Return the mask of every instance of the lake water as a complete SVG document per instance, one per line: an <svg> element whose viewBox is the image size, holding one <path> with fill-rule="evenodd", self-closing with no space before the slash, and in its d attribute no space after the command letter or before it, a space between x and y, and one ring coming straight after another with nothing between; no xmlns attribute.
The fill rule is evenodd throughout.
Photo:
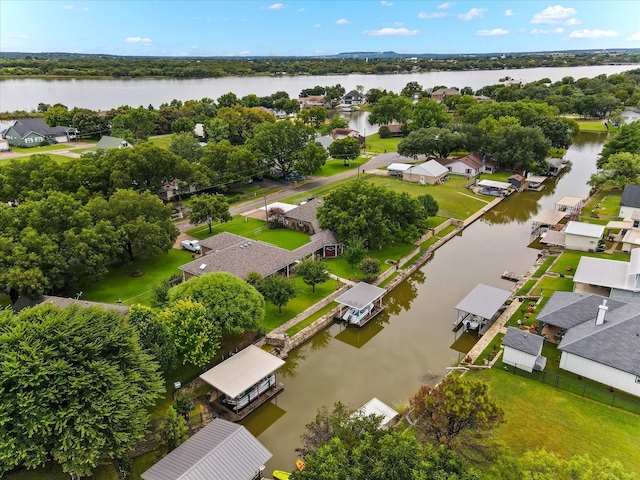
<svg viewBox="0 0 640 480"><path fill-rule="evenodd" d="M591 78L601 74L609 75L637 68L637 65L605 65L597 66L477 71L431 72L409 74L274 77L229 77L202 79L44 79L35 78L0 80L0 111L33 110L40 102L50 104L61 103L70 108L76 107L97 110L107 110L122 105L129 105L133 107L153 105L157 107L174 99L182 101L207 97L215 99L228 92L234 92L239 98L252 93L261 96L271 95L277 91L285 91L293 98L297 98L302 90L319 85L324 86L340 84L349 92L358 85L364 86L365 91L374 88L400 92L408 82L417 82L426 89L439 85L462 88L468 86L476 90L486 85L496 84L502 78L507 76L528 82L549 78L554 82L566 76Z"/></svg>

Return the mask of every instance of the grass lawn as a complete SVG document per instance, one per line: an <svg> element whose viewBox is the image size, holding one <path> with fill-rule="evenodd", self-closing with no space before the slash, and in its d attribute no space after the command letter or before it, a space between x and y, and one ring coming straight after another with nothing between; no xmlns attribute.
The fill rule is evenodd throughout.
<svg viewBox="0 0 640 480"><path fill-rule="evenodd" d="M559 277L544 276L541 280L531 291L531 296L539 296L542 290L546 296L550 296L551 293L557 291L565 291L569 292L573 291L573 279L566 277L563 278Z"/></svg>
<svg viewBox="0 0 640 480"><path fill-rule="evenodd" d="M262 241L273 244L288 250L293 250L309 242L309 235L304 233L282 228L283 229L270 229L266 228L266 222L254 218L237 215L231 221L213 226L213 234L209 234L209 229L206 224L190 229L186 233L198 239L204 239L221 232L228 232L248 238Z"/></svg>
<svg viewBox="0 0 640 480"><path fill-rule="evenodd" d="M266 309L265 318L260 325L267 333L299 314L336 290L337 282L331 278L324 283L315 286L315 293L312 293L312 288L304 283L302 279L298 277L293 277L296 286L297 296L286 305L282 307L282 313L278 313L278 308L269 302L266 302Z"/></svg>
<svg viewBox="0 0 640 480"><path fill-rule="evenodd" d="M70 152L75 153L82 154L86 152L94 152L98 151L94 148L90 147L85 147L83 148L77 148L69 150Z"/></svg>
<svg viewBox="0 0 640 480"><path fill-rule="evenodd" d="M543 446L547 449L567 458L577 453L586 454L595 459L605 457L622 463L628 471L640 475L640 465L637 461L640 456L640 416L632 413L581 397L577 395L494 368L490 370L467 372L468 377L486 381L490 386L490 393L504 409L506 422L492 433L492 439L504 442L514 454L520 455L527 450L535 450Z"/></svg>
<svg viewBox="0 0 640 480"><path fill-rule="evenodd" d="M434 228L440 225L448 220L448 218L444 217L437 216L435 217L429 217L429 227Z"/></svg>
<svg viewBox="0 0 640 480"><path fill-rule="evenodd" d="M15 473L5 474L3 478L7 480L67 480L70 478L69 474L64 473L60 465L50 461L45 467L31 470L22 470ZM91 477L92 480L118 480L118 476L113 464L109 463L95 468Z"/></svg>
<svg viewBox="0 0 640 480"><path fill-rule="evenodd" d="M540 278L549 268L556 260L559 257L551 256L547 258L546 258L542 265L539 267L533 275L534 278Z"/></svg>
<svg viewBox="0 0 640 480"><path fill-rule="evenodd" d="M149 137L149 142L154 145L168 150L171 143L172 138L172 134L168 134L166 135L158 136L150 138Z"/></svg>
<svg viewBox="0 0 640 480"><path fill-rule="evenodd" d="M529 279L523 286L516 294L516 296L520 296L527 295L530 291L537 281L536 279Z"/></svg>
<svg viewBox="0 0 640 480"><path fill-rule="evenodd" d="M149 299L146 294L153 284L173 274L181 273L178 267L192 260L191 253L175 249L171 249L168 253L116 266L110 266L109 271L100 283L93 283L88 279L83 279L80 289L83 293L81 299L98 302L115 303L120 299L125 304L139 303L148 305ZM138 270L143 271L144 275L132 278L131 273Z"/></svg>
<svg viewBox="0 0 640 480"><path fill-rule="evenodd" d="M491 174L481 174L479 180L488 180L504 182L508 182L509 177L513 176L513 172L502 171Z"/></svg>
<svg viewBox="0 0 640 480"><path fill-rule="evenodd" d="M465 219L483 207L495 198L490 197L474 195L465 188L467 181L465 177L452 176L441 185L432 185L426 186L402 181L402 180L388 177L372 176L366 180L378 185L386 187L397 192L405 192L414 197L426 194L430 194L439 204L438 216L448 218Z"/></svg>
<svg viewBox="0 0 640 480"><path fill-rule="evenodd" d="M11 147L12 151L18 153L31 153L33 154L47 152L57 150L62 150L69 149L69 145L63 144L57 144L53 145L39 147L26 148L16 147Z"/></svg>
<svg viewBox="0 0 640 480"><path fill-rule="evenodd" d="M617 219L619 214L622 191L621 189L603 189L590 198L583 208L582 213L581 221L588 221L593 219L590 215L593 213L597 215L599 220L602 220L604 225L609 221Z"/></svg>
<svg viewBox="0 0 640 480"><path fill-rule="evenodd" d="M329 184L290 196L278 201L285 203L297 204L310 198L322 198L340 186L355 180L354 178L346 178ZM365 175L364 178L369 178L374 177L371 175Z"/></svg>
<svg viewBox="0 0 640 480"><path fill-rule="evenodd" d="M604 253L569 251L565 251L558 258L556 262L550 270L550 272L561 274L568 274L573 275L577 269L580 259L584 256L588 257L601 258L620 261L629 261L629 254L621 252L615 252L610 254Z"/></svg>
<svg viewBox="0 0 640 480"><path fill-rule="evenodd" d="M608 130L604 124L603 124L602 120L597 119L591 120L585 120L579 119L573 118L578 124L580 128L580 131L591 132L599 132L616 131L618 128L610 126Z"/></svg>
<svg viewBox="0 0 640 480"><path fill-rule="evenodd" d="M420 244L420 248L421 252L426 250L431 246L439 241L441 239L437 236L434 236L424 242Z"/></svg>
<svg viewBox="0 0 640 480"><path fill-rule="evenodd" d="M44 153L53 160L54 160L59 164L65 164L76 159L70 157L48 153ZM12 160L16 159L27 158L25 157L14 157L12 158L8 158L0 160L0 168L5 165ZM38 154L36 151L34 154Z"/></svg>
<svg viewBox="0 0 640 480"><path fill-rule="evenodd" d="M340 173L358 168L369 160L368 158L360 157L355 160L350 161L347 167L342 160L328 160L322 168L317 172L312 175L314 176L325 177L329 177Z"/></svg>
<svg viewBox="0 0 640 480"><path fill-rule="evenodd" d="M377 132L376 134L370 135L366 137L366 144L367 152L374 153L378 153L395 152L399 143L403 138L399 137L385 138L381 138Z"/></svg>
<svg viewBox="0 0 640 480"><path fill-rule="evenodd" d="M318 319L339 305L337 302L332 302L327 305L308 317L304 320L298 323L292 327L288 329L286 333L291 337L309 325L310 325Z"/></svg>
<svg viewBox="0 0 640 480"><path fill-rule="evenodd" d="M381 272L385 271L392 266L385 261L389 258L395 261L399 260L413 250L416 246L412 245L401 244L387 246L381 249L367 251L367 257L375 258L379 260L381 265ZM328 271L339 277L347 279L355 279L362 280L365 276L359 271L357 264L353 270L348 262L342 257L332 259L324 260L324 264Z"/></svg>

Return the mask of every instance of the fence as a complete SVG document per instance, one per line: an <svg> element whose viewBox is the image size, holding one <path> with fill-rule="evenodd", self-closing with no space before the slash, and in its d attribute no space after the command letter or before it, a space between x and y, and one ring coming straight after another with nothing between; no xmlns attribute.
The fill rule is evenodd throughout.
<svg viewBox="0 0 640 480"><path fill-rule="evenodd" d="M546 372L529 372L515 366L511 366L504 364L504 370L512 374L523 377L567 391L598 402L606 404L638 414L640 414L640 399L628 394L621 392L612 391L603 386L598 386L589 380L583 380Z"/></svg>

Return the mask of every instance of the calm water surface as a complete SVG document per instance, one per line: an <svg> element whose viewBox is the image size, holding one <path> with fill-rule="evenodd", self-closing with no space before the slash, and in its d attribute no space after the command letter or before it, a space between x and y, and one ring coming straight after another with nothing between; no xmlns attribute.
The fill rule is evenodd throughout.
<svg viewBox="0 0 640 480"><path fill-rule="evenodd" d="M319 407L341 401L357 408L375 396L389 404L406 401L424 383L433 384L446 373L446 367L458 361L461 353L450 347L456 339L451 327L456 315L454 306L480 282L509 290L514 284L500 279L503 270L525 273L537 259L538 250L529 249L530 220L542 208L553 209L555 201L566 195L587 197L589 192L586 182L595 169L596 158L607 134L581 134L566 156L574 165L559 179L549 183L543 192L525 192L512 196L437 251L429 263L385 297L386 310L370 324L358 330L335 324L290 354L280 376L286 388L278 397L249 416L243 423L274 455L266 470L293 468L300 435Z"/></svg>
<svg viewBox="0 0 640 480"><path fill-rule="evenodd" d="M157 107L174 99L182 101L207 97L215 99L228 92L234 92L239 98L252 93L261 96L271 95L277 91L285 91L293 98L297 98L303 89L320 85L325 86L340 83L348 92L360 84L367 90L375 88L399 92L409 82L417 82L425 88L431 88L437 85L462 88L468 86L476 90L486 85L496 84L502 78L507 76L528 82L549 78L553 83L566 76L591 78L601 74L611 75L636 68L638 65L606 65L598 66L504 70L445 72L428 72L411 74L381 75L306 76L292 77L228 77L204 79L12 79L0 80L0 111L34 110L40 102L50 104L61 103L69 107L88 108L94 110L106 110L122 105L129 105L133 107L153 105Z"/></svg>

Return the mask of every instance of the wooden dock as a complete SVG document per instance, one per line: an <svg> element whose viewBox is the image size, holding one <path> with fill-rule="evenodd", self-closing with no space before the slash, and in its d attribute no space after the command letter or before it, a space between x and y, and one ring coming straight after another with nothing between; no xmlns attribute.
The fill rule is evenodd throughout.
<svg viewBox="0 0 640 480"><path fill-rule="evenodd" d="M243 408L236 412L226 406L216 399L215 401L210 401L211 408L219 417L229 421L236 422L243 420L247 416L265 403L269 401L284 389L284 385L282 383L278 383L270 388L256 399ZM221 398L222 394L218 397Z"/></svg>
<svg viewBox="0 0 640 480"><path fill-rule="evenodd" d="M502 275L501 276L502 279L508 280L513 282L517 282L521 280L523 277L523 275L508 271L504 271Z"/></svg>

